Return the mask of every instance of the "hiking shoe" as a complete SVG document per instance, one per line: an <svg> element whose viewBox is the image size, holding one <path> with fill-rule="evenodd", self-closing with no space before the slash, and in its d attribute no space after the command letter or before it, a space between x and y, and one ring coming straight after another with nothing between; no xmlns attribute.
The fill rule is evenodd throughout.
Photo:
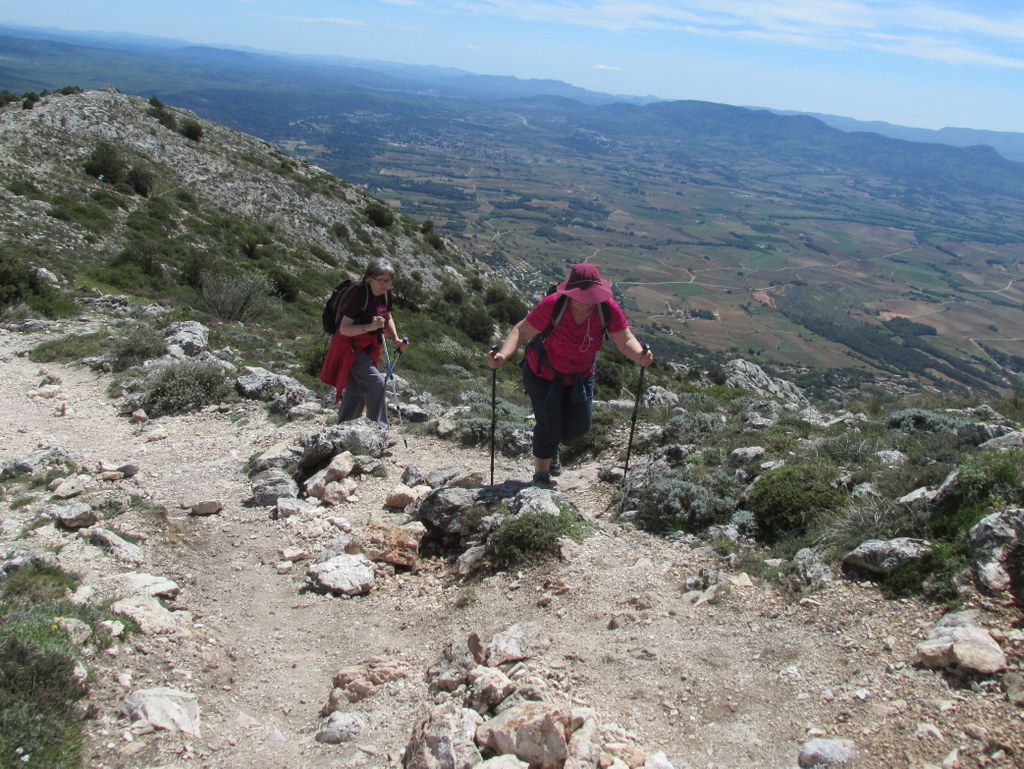
<svg viewBox="0 0 1024 769"><path fill-rule="evenodd" d="M556 452L552 460L549 470L549 472L552 477L556 477L561 475L563 470L562 465L560 461L558 452Z"/></svg>
<svg viewBox="0 0 1024 769"><path fill-rule="evenodd" d="M552 487L554 483L551 478L551 474L548 472L535 472L533 476L533 485L548 487Z"/></svg>

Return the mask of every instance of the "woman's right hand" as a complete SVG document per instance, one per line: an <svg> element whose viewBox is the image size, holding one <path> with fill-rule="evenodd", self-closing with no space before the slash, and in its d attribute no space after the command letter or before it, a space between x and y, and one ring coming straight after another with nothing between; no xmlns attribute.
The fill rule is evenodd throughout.
<svg viewBox="0 0 1024 769"><path fill-rule="evenodd" d="M496 350L492 349L487 353L487 363L492 369L496 369L507 359L506 356Z"/></svg>
<svg viewBox="0 0 1024 769"><path fill-rule="evenodd" d="M376 314L368 325L367 333L372 333L385 327L386 323L385 318Z"/></svg>

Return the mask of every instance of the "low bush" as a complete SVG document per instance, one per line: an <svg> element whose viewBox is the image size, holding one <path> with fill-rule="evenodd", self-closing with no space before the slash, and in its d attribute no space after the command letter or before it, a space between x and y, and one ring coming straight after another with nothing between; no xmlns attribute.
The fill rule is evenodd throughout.
<svg viewBox="0 0 1024 769"><path fill-rule="evenodd" d="M197 410L205 406L223 402L233 397L233 391L221 368L212 363L192 361L186 361L160 367L151 373L142 384L142 390L145 410L152 416L180 414Z"/></svg>
<svg viewBox="0 0 1024 769"><path fill-rule="evenodd" d="M34 311L46 317L67 317L73 315L76 310L73 301L44 279L35 268L30 265L23 256L12 248L0 247L0 313L18 305L26 305Z"/></svg>
<svg viewBox="0 0 1024 769"><path fill-rule="evenodd" d="M721 429L724 423L719 414L702 412L687 412L673 417L666 422L662 430L662 444L686 444L693 443L698 440L700 436L709 434Z"/></svg>
<svg viewBox="0 0 1024 769"><path fill-rule="evenodd" d="M79 361L84 358L100 355L106 350L108 342L107 334L103 332L94 332L86 334L68 335L46 340L40 343L29 352L29 359L35 362L58 362L65 363Z"/></svg>
<svg viewBox="0 0 1024 769"><path fill-rule="evenodd" d="M910 408L890 413L884 422L888 428L911 432L915 431L936 432L954 432L964 424L963 420L950 415L918 408Z"/></svg>
<svg viewBox="0 0 1024 769"><path fill-rule="evenodd" d="M558 540L566 536L580 542L588 532L589 527L584 519L576 512L562 508L558 515L542 512L529 512L506 518L498 528L488 539L488 545L493 555L496 567L506 568L540 556L550 556L558 554Z"/></svg>
<svg viewBox="0 0 1024 769"><path fill-rule="evenodd" d="M364 211L369 222L380 229L387 229L393 225L396 219L393 211L387 206L382 203L374 201L370 203L365 207Z"/></svg>
<svg viewBox="0 0 1024 769"><path fill-rule="evenodd" d="M269 276L257 271L248 271L236 275L220 272L209 272L204 275L202 281L202 296L210 312L223 320L239 322L252 322L265 316L278 306L272 295L275 287Z"/></svg>
<svg viewBox="0 0 1024 769"><path fill-rule="evenodd" d="M659 477L641 489L637 503L636 522L642 529L659 534L680 531L695 533L713 525L727 523L736 509L736 500L731 497L722 495L705 483L696 482L690 471L683 468L678 468L670 474Z"/></svg>
<svg viewBox="0 0 1024 769"><path fill-rule="evenodd" d="M754 513L760 538L770 544L785 538L801 537L807 533L815 515L821 512L835 509L842 501L842 495L830 485L830 470L824 466L810 463L801 463L782 467L766 472L754 483L747 496L746 507Z"/></svg>
<svg viewBox="0 0 1024 769"><path fill-rule="evenodd" d="M84 169L87 174L111 185L116 185L124 178L125 170L125 164L117 149L110 142L100 141L86 159Z"/></svg>
<svg viewBox="0 0 1024 769"><path fill-rule="evenodd" d="M156 358L162 355L165 350L164 336L162 332L148 325L140 323L136 323L121 328L115 336L110 351L110 362L114 371L123 371L134 366L141 365L144 361Z"/></svg>
<svg viewBox="0 0 1024 769"><path fill-rule="evenodd" d="M66 600L66 595L75 585L75 579L55 568L27 564L0 580L0 757L0 766L35 766L68 769L80 766L82 755L84 710L77 706L87 693L86 684L76 676L76 661L81 652L71 641L67 633L55 623L54 617L75 617L97 630L98 621L110 616Z"/></svg>

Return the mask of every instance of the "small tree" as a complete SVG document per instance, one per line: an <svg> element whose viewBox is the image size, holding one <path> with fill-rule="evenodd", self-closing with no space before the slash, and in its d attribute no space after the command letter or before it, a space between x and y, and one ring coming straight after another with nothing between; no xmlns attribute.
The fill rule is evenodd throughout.
<svg viewBox="0 0 1024 769"><path fill-rule="evenodd" d="M143 197L148 197L153 188L154 176L152 172L146 168L135 166L130 169L127 174L125 179L128 185L139 195Z"/></svg>
<svg viewBox="0 0 1024 769"><path fill-rule="evenodd" d="M203 134L203 128L196 120L187 119L181 122L180 133L188 139L197 142L201 141Z"/></svg>
<svg viewBox="0 0 1024 769"><path fill-rule="evenodd" d="M90 154L85 164L85 172L90 175L100 180L113 185L118 183L123 179L125 172L125 165L116 148L109 143L100 141Z"/></svg>
<svg viewBox="0 0 1024 769"><path fill-rule="evenodd" d="M368 220L375 226L381 229L387 229L392 226L395 220L395 214L390 208L383 204L378 202L371 202L366 206L365 211Z"/></svg>

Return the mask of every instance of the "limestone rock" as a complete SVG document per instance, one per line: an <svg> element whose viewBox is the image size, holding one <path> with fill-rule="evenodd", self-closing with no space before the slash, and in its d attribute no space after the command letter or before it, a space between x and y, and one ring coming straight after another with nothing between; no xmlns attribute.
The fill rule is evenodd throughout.
<svg viewBox="0 0 1024 769"><path fill-rule="evenodd" d="M515 624L493 637L488 647L487 656L487 664L493 667L509 661L515 661L528 659L544 652L550 647L552 642L550 638L540 625L530 622Z"/></svg>
<svg viewBox="0 0 1024 769"><path fill-rule="evenodd" d="M364 555L338 555L323 562L311 564L307 571L307 577L314 586L337 595L354 596L368 593L373 587L375 580L372 564Z"/></svg>
<svg viewBox="0 0 1024 769"><path fill-rule="evenodd" d="M192 736L198 737L200 733L200 715L197 695L166 687L133 691L122 703L122 711L135 722L144 721L157 730L179 731Z"/></svg>

